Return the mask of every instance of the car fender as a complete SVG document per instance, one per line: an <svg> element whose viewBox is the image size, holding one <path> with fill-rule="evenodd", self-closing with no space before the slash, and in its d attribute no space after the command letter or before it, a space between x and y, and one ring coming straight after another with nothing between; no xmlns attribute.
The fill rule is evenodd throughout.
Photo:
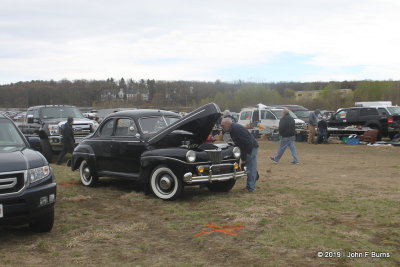
<svg viewBox="0 0 400 267"><path fill-rule="evenodd" d="M71 170L73 171L78 169L82 161L82 160L86 160L90 166L92 171L96 173L97 175L97 170L96 165L97 167L96 161L96 157L94 152L91 146L81 144L77 147L76 147L73 153L71 165Z"/></svg>
<svg viewBox="0 0 400 267"><path fill-rule="evenodd" d="M175 174L178 178L182 178L185 171L188 167L187 163L184 161L176 158L163 156L149 155L147 156L142 156L141 159L141 180L145 181L149 179L152 171L156 166L161 165L165 165L169 167Z"/></svg>

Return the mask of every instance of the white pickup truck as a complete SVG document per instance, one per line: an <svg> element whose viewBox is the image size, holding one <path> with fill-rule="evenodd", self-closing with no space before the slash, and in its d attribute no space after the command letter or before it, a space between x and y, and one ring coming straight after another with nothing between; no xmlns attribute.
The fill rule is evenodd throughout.
<svg viewBox="0 0 400 267"><path fill-rule="evenodd" d="M248 108L243 108L240 113L238 123L244 126L250 130L254 134L258 136L271 133L277 132L279 126L279 122L283 115L283 108L268 107L264 108L258 108L250 107ZM296 132L298 136L307 135L307 126L305 122L297 117L292 111L289 111L290 115L294 118L296 125Z"/></svg>

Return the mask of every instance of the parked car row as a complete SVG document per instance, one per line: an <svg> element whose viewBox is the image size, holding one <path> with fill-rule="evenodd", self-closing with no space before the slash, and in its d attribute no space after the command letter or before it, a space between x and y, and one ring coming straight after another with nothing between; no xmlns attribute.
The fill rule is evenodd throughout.
<svg viewBox="0 0 400 267"><path fill-rule="evenodd" d="M387 137L392 139L395 135L400 133L400 107L396 106L391 106L391 101L380 101L376 102L356 102L357 107L345 108L338 109L336 112L327 110L322 110L319 115L321 119L326 120L328 125L328 133L342 135L346 135L354 133L362 133L362 130L350 131L349 128L354 127L365 129L370 128L378 130L378 141L383 137ZM308 134L307 127L311 111L302 106L296 105L276 105L268 106L259 104L254 107L243 108L240 112L238 122L246 127L257 136L264 134L269 133L278 127L283 108L289 109L291 116L296 120L296 132L297 130L296 140L301 141L305 141Z"/></svg>
<svg viewBox="0 0 400 267"><path fill-rule="evenodd" d="M165 200L177 199L183 191L183 187L204 184L213 192L227 192L235 185L236 179L246 176L246 170L239 165L241 150L232 144L209 144L205 141L222 112L216 104L210 103L197 109L183 117L174 112L158 110L131 110L116 112L105 118L99 127L83 139L75 149L69 164L72 170L78 170L82 184L89 187L94 187L100 178L104 176L126 179L143 184L146 193L152 192L156 197ZM54 174L45 157L33 148L40 150L41 142L39 135L25 137L12 120L5 116L0 116L0 196L0 225L28 223L33 231L44 232L52 230L54 219L54 206L56 199L56 184Z"/></svg>

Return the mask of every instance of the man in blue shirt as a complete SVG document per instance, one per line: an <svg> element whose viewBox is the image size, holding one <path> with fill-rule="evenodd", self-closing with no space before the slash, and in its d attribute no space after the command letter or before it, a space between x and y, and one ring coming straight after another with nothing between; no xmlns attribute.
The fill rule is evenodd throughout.
<svg viewBox="0 0 400 267"><path fill-rule="evenodd" d="M241 152L241 159L247 169L247 184L246 188L249 193L255 191L255 187L257 176L257 160L258 144L254 137L246 128L239 124L233 123L231 118L227 117L222 119L221 126L224 131L229 131L233 142L240 148Z"/></svg>

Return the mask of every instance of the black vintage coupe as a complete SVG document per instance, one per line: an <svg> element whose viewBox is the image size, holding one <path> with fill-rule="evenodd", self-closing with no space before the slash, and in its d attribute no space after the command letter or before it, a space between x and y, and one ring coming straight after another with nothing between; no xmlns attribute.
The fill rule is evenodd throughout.
<svg viewBox="0 0 400 267"><path fill-rule="evenodd" d="M210 144L204 143L221 114L219 107L213 103L209 103L193 111L182 118L177 114L173 112L157 110L133 110L117 112L104 119L96 132L82 141L74 150L71 165L73 171L79 169L81 181L85 186L94 186L101 176L122 178L144 183L146 191L151 191L158 197L165 200L171 200L177 198L181 193L184 186L204 184L212 191L219 192L230 191L237 179L246 175L246 171L239 168L240 149L230 144Z"/></svg>

